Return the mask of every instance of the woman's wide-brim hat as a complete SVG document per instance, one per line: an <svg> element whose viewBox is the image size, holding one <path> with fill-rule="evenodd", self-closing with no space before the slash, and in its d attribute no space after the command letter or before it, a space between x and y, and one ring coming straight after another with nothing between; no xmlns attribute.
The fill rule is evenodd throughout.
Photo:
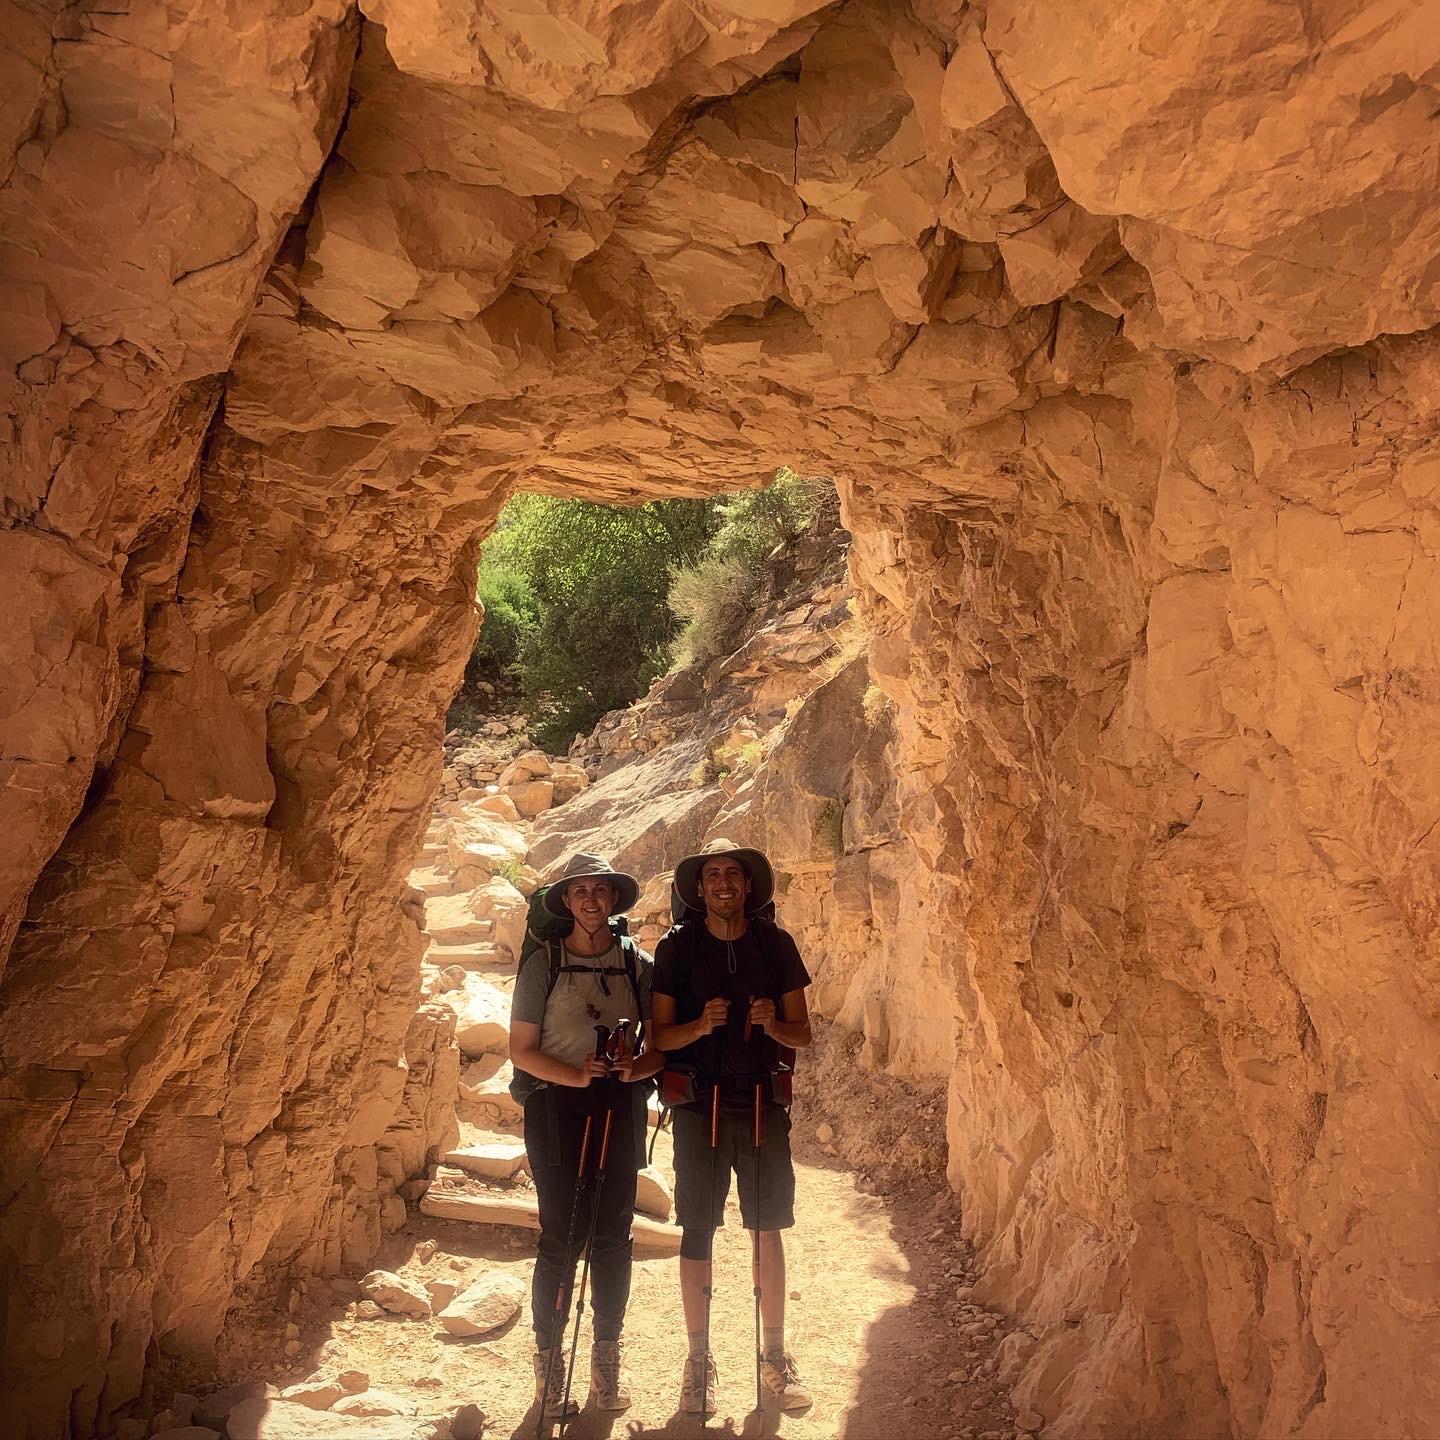
<svg viewBox="0 0 1440 1440"><path fill-rule="evenodd" d="M550 885L544 897L544 908L552 914L563 919L571 918L571 914L562 901L569 884L584 878L605 878L615 887L617 897L611 913L618 914L628 911L636 904L639 894L639 886L635 877L623 872L616 871L604 857L591 853L581 852L572 856L560 874Z"/></svg>
<svg viewBox="0 0 1440 1440"><path fill-rule="evenodd" d="M775 886L773 869L767 857L757 849L738 846L728 839L716 838L705 845L701 852L685 857L676 866L674 880L677 891L687 905L703 910L705 906L699 887L700 874L706 861L721 857L735 858L747 872L751 889L746 902L746 912L758 911L773 899Z"/></svg>

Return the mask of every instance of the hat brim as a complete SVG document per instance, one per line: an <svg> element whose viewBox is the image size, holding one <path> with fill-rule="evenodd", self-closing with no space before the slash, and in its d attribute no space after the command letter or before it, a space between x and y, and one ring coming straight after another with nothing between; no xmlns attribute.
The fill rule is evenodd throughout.
<svg viewBox="0 0 1440 1440"><path fill-rule="evenodd" d="M772 901L775 886L773 869L767 857L757 849L738 848L706 852L685 857L676 866L674 880L677 891L686 904L702 911L706 908L699 889L699 877L706 861L721 858L735 858L746 868L750 879L750 891L745 908L747 913L754 913Z"/></svg>
<svg viewBox="0 0 1440 1440"><path fill-rule="evenodd" d="M562 919L574 918L563 902L563 897L568 886L582 879L604 879L610 881L617 892L616 904L611 909L611 914L624 914L634 907L639 897L639 887L637 879L633 876L622 872L607 870L599 870L588 873L568 876L551 884L543 900L543 906L550 914Z"/></svg>

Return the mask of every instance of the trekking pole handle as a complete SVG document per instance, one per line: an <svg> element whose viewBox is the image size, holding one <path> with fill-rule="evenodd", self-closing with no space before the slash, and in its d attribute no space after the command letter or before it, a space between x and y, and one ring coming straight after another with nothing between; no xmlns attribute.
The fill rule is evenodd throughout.
<svg viewBox="0 0 1440 1440"><path fill-rule="evenodd" d="M595 1051L595 1058L604 1061L606 1057L611 1033L608 1027L597 1023L593 1028L596 1036Z"/></svg>
<svg viewBox="0 0 1440 1440"><path fill-rule="evenodd" d="M750 995L747 1002L747 1011L744 1029L744 1042L747 1046L750 1042L752 1029L752 1022L750 1018L750 1009L754 1006L756 996Z"/></svg>
<svg viewBox="0 0 1440 1440"><path fill-rule="evenodd" d="M629 1039L629 1030L632 1023L628 1018L623 1018L616 1023L611 1033L606 1047L606 1058L613 1063L625 1058Z"/></svg>

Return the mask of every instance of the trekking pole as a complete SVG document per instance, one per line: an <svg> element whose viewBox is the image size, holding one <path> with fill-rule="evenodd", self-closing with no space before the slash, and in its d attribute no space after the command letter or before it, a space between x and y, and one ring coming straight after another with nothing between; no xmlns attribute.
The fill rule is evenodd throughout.
<svg viewBox="0 0 1440 1440"><path fill-rule="evenodd" d="M760 1171L764 1134L763 1101L763 1082L757 1081L754 1088L753 1142L754 1152L754 1229L752 1233L752 1251L756 1368L756 1411L762 1407L762 1381L761 1376L763 1355L761 1306L762 1302L760 1226L760 1200L761 1194Z"/></svg>
<svg viewBox="0 0 1440 1440"><path fill-rule="evenodd" d="M704 1289L704 1368L701 1381L702 1391L702 1430L708 1424L709 1412L707 1401L709 1394L708 1379L710 1360L710 1339L713 1286L713 1249L714 1227L713 1223L710 1227L710 1252ZM716 1166L718 1151L720 1083L717 1075L711 1095L709 1135L711 1154L709 1189L707 1197L707 1222L713 1220L713 1212Z"/></svg>
<svg viewBox="0 0 1440 1440"><path fill-rule="evenodd" d="M546 1425L546 1411L556 1351L563 1342L562 1317L568 1303L578 1216L592 1131L593 1117L587 1114L583 1130L562 1271L556 1294L549 1336L544 1387L541 1394L536 1424L536 1440L540 1440Z"/></svg>
<svg viewBox="0 0 1440 1440"><path fill-rule="evenodd" d="M756 1410L761 1409L763 1396L761 1374L763 1355L761 1309L762 1290L760 1276L760 1199L761 1193L760 1176L761 1154L763 1142L763 1082L757 1080L754 1087L752 1136L754 1171L754 1197L752 1243L752 1282L754 1305L756 1383ZM752 1027L747 1015L745 1030L745 1043L749 1045ZM750 996L750 1004L752 1008L756 997Z"/></svg>
<svg viewBox="0 0 1440 1440"><path fill-rule="evenodd" d="M610 1142L615 1108L613 1102L607 1106L600 1147L579 1286L577 1291L574 1328L568 1364L559 1429L562 1438L569 1420L569 1403L594 1239L606 1175ZM612 1032L602 1025L594 1026L597 1039L596 1058L609 1060L611 1046L617 1034L623 1047L624 1033L630 1022L622 1019ZM608 1078L598 1083L608 1087L615 1083Z"/></svg>

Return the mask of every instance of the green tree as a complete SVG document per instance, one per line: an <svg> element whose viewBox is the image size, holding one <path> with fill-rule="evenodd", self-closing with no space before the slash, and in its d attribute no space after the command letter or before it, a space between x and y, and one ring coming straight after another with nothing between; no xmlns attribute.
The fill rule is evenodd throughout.
<svg viewBox="0 0 1440 1440"><path fill-rule="evenodd" d="M636 698L669 665L669 649L680 624L667 603L673 573L699 556L715 525L715 502L676 500L621 507L528 494L512 500L482 551L479 586L489 585L501 605L497 654L515 637L515 668L533 734L550 748L563 749L574 735L592 727L601 715Z"/></svg>

